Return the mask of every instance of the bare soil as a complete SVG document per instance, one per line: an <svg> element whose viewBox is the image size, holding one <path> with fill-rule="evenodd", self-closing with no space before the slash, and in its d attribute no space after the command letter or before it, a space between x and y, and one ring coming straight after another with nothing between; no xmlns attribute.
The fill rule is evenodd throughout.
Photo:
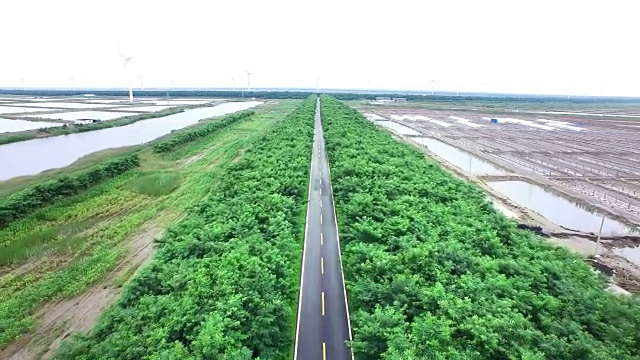
<svg viewBox="0 0 640 360"><path fill-rule="evenodd" d="M150 221L141 227L139 231L124 244L128 250L127 254L111 273L106 276L102 282L95 285L84 293L71 299L66 299L46 305L35 316L38 323L34 331L24 336L0 352L0 359L26 360L35 359L49 359L64 339L73 333L89 331L97 321L102 311L118 298L123 284L135 274L137 270L151 258L153 247L153 240L159 237L165 229L156 221Z"/></svg>
<svg viewBox="0 0 640 360"><path fill-rule="evenodd" d="M183 167L198 160L206 155L206 153L200 153L195 155L194 155L185 160L182 164L181 167Z"/></svg>

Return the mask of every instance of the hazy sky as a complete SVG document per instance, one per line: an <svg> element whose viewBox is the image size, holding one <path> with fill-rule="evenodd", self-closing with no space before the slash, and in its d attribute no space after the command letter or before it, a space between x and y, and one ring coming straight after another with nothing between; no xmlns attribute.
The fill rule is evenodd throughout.
<svg viewBox="0 0 640 360"><path fill-rule="evenodd" d="M326 0L312 1L168 1L112 0L106 1L22 0L3 2L0 29L3 51L0 55L0 86L107 87L125 87L129 83L118 50L118 42L125 54L136 57L132 69L139 87L141 76L145 87L226 87L247 85L246 70L251 71L251 87L315 87L317 75L323 88L429 89L434 78L436 90L481 91L640 96L640 22L636 19L640 6L634 1L575 1L571 0L503 1L384 1Z"/></svg>

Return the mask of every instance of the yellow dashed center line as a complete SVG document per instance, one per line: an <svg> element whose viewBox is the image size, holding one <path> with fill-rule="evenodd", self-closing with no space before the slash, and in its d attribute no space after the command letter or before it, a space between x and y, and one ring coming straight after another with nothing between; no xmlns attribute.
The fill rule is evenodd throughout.
<svg viewBox="0 0 640 360"><path fill-rule="evenodd" d="M326 344L324 341L322 345L323 351L323 360L326 360Z"/></svg>
<svg viewBox="0 0 640 360"><path fill-rule="evenodd" d="M320 224L322 224L322 214L320 214Z"/></svg>
<svg viewBox="0 0 640 360"><path fill-rule="evenodd" d="M324 292L322 292L322 314L324 317L325 313L325 307Z"/></svg>
<svg viewBox="0 0 640 360"><path fill-rule="evenodd" d="M322 246L323 244L323 235L321 232L320 237L320 242Z"/></svg>
<svg viewBox="0 0 640 360"><path fill-rule="evenodd" d="M321 257L321 273L323 276L324 272L324 266L323 257Z"/></svg>

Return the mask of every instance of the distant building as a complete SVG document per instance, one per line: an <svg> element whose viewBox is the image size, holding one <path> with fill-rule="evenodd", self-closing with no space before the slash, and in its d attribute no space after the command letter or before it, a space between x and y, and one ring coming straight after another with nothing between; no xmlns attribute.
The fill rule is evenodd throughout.
<svg viewBox="0 0 640 360"><path fill-rule="evenodd" d="M94 120L90 119L79 119L74 121L74 125L81 125L90 124L94 122Z"/></svg>
<svg viewBox="0 0 640 360"><path fill-rule="evenodd" d="M376 101L381 102L387 101L391 101L391 98L389 97L376 97Z"/></svg>
<svg viewBox="0 0 640 360"><path fill-rule="evenodd" d="M397 102L405 102L408 100L405 98L392 98L392 101Z"/></svg>

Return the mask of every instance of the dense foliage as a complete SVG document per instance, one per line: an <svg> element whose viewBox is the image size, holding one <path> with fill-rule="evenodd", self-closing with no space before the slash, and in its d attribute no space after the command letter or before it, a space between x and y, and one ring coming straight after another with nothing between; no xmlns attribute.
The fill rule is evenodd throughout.
<svg viewBox="0 0 640 360"><path fill-rule="evenodd" d="M156 254L150 264L141 270L124 291L119 301L107 311L92 333L64 344L56 358L61 359L213 359L241 360L258 357L265 359L284 359L289 357L294 335L302 234L313 130L315 99L310 98L270 130L219 178L218 182L209 181L211 195L198 205L176 226L158 241Z"/></svg>
<svg viewBox="0 0 640 360"><path fill-rule="evenodd" d="M640 305L635 298L618 297L607 292L604 279L595 275L589 266L565 249L549 244L532 234L520 229L497 212L476 188L451 176L410 146L395 140L350 108L327 96L322 102L322 113L341 237L342 256L353 329L353 347L356 359L568 359L640 359Z"/></svg>
<svg viewBox="0 0 640 360"><path fill-rule="evenodd" d="M176 135L166 140L156 143L153 148L156 153L168 152L180 145L193 141L197 139L211 134L223 128L236 122L247 118L254 115L255 111L246 111L224 117L207 125L193 130L180 132Z"/></svg>
<svg viewBox="0 0 640 360"><path fill-rule="evenodd" d="M54 179L28 187L25 189L6 197L0 199L0 227L3 227L16 220L38 209L59 199L76 194L106 179L112 178L129 170L139 165L139 159L137 154L131 154L110 161L72 175L62 175Z"/></svg>

